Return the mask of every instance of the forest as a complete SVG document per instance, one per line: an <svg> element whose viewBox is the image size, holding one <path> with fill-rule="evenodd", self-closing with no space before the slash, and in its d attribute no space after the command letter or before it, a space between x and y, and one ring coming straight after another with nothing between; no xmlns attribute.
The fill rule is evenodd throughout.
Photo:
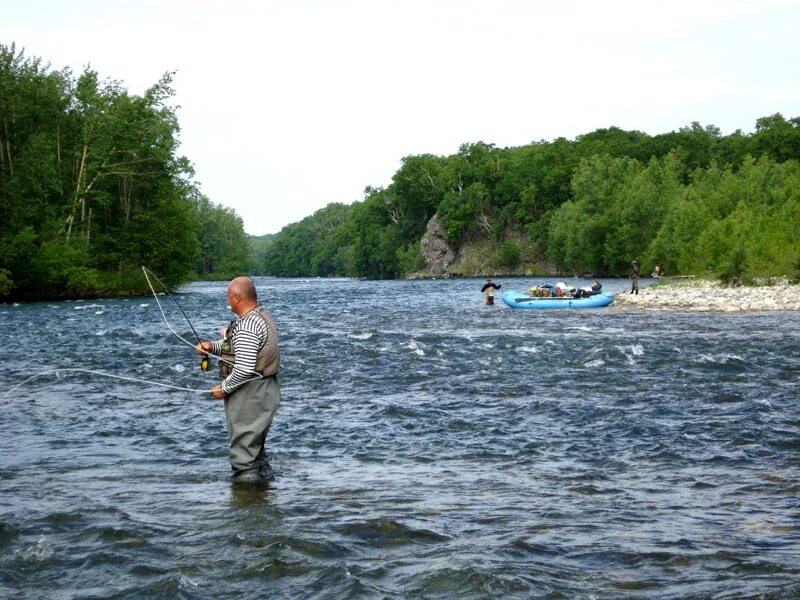
<svg viewBox="0 0 800 600"><path fill-rule="evenodd" d="M713 276L729 282L769 280L782 275L796 280L800 273L800 119L775 114L757 119L752 135L737 131L724 137L716 126L693 123L674 132L653 135L611 127L569 139L542 140L521 147L501 148L482 142L463 144L454 156L408 155L385 188L366 188L363 200L350 205L334 203L278 232L262 257L261 272L283 276L353 276L373 278L397 278L424 271L419 241L434 214L442 221L449 246L456 250L481 241L493 248L480 268L484 273L591 274L598 276L626 276L631 260L638 259L646 269L658 263L670 274ZM545 263L548 273L535 273Z"/></svg>
<svg viewBox="0 0 800 600"><path fill-rule="evenodd" d="M145 264L169 286L193 278L222 278L253 270L252 256L241 218L230 209L212 202L197 189L190 161L177 154L179 126L173 106L172 73L167 73L141 96L130 95L117 80L103 80L89 67L77 76L67 68L56 72L37 58L28 58L13 45L0 45L0 300L41 299L141 293L148 290L141 268Z"/></svg>

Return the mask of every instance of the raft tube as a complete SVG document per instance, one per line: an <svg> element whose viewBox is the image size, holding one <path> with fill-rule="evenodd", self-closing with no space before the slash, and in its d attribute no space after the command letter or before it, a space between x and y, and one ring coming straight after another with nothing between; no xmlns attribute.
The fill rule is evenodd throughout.
<svg viewBox="0 0 800 600"><path fill-rule="evenodd" d="M610 305L613 301L613 295L609 293L603 293L592 296L582 298L560 297L551 297L545 298L531 297L524 293L510 291L505 292L501 295L502 301L508 306L512 308L525 309L550 309L581 308L598 308Z"/></svg>

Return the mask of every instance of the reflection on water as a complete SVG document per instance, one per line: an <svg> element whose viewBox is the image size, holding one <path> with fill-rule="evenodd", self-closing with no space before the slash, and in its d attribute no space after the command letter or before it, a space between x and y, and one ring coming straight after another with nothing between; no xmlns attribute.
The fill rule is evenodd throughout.
<svg viewBox="0 0 800 600"><path fill-rule="evenodd" d="M42 377L15 390L0 413L0 595L25 597L207 598L318 597L606 598L789 597L800 595L800 517L798 513L800 430L800 315L793 313L736 314L650 313L616 308L548 313L483 305L482 280L381 282L258 279L258 291L277 319L282 341L282 403L267 442L275 478L267 486L231 484L222 404L209 397L81 373ZM152 298L0 306L5 391L38 370L75 366L207 391L216 381L215 374L199 372L197 356L166 329ZM187 285L175 295L201 335L212 337L229 319L224 282ZM174 306L166 305L169 320L178 333L192 340L191 328ZM534 281L502 280L504 290L527 289ZM611 292L627 288L628 280L603 282Z"/></svg>
<svg viewBox="0 0 800 600"><path fill-rule="evenodd" d="M269 483L264 482L262 483L235 483L231 485L230 492L230 506L233 508L243 508L260 506L268 504L270 491Z"/></svg>

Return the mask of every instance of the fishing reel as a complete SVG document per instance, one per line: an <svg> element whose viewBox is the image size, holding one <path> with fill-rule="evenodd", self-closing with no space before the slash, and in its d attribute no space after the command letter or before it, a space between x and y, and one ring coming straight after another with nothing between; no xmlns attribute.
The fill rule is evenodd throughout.
<svg viewBox="0 0 800 600"><path fill-rule="evenodd" d="M208 354L204 354L201 359L201 361L200 365L201 371L207 372L211 370L211 368L210 359Z"/></svg>

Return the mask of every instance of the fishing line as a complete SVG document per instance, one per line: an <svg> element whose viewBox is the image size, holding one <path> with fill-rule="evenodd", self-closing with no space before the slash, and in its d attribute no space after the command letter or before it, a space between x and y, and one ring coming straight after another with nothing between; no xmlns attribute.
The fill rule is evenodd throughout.
<svg viewBox="0 0 800 600"><path fill-rule="evenodd" d="M194 348L196 346L178 334L171 326L167 319L158 297L150 280L148 273L149 269L142 265L142 269L153 296L156 301L165 323L172 333L181 340ZM150 271L150 273L162 287L167 296L172 300L187 322L199 344L203 343L188 316L177 301L170 293L165 284L158 278L156 274ZM206 353L201 355L201 371L210 371L210 364L209 360L210 354Z"/></svg>
<svg viewBox="0 0 800 600"><path fill-rule="evenodd" d="M133 377L123 376L105 372L81 368L57 368L43 371L27 378L7 391L3 396L4 400L13 392L25 384L39 377L55 373L56 374L64 372L82 372L132 382L143 383L149 385L162 387L180 391L187 391L200 394L209 394L211 390L205 389L201 390L148 380Z"/></svg>
<svg viewBox="0 0 800 600"><path fill-rule="evenodd" d="M190 320L178 303L172 296L162 281L151 271L142 265L143 272L164 321L169 330L179 339L194 349L197 346L180 335L173 329L168 320L155 290L148 275L148 271L154 278L164 289L166 294L176 305L188 323L199 343L201 343L201 340ZM234 366L234 363L219 356L208 353L206 356L210 356L221 362ZM250 371L256 376L241 382L244 383L258 379L263 379L263 375L256 371Z"/></svg>
<svg viewBox="0 0 800 600"><path fill-rule="evenodd" d="M5 401L13 392L32 380L46 375L67 372L81 372L125 381L145 384L180 391L186 391L198 394L209 394L211 390L191 388L149 380L114 374L95 370L80 368L57 368L40 372L25 379L5 392L2 397ZM179 339L194 349L196 345L177 333L170 324L148 275L148 269L142 265L143 272L164 321L169 330ZM201 340L189 318L178 303L169 292L164 284L154 273L150 272L154 279L164 288L166 295L170 297L186 320L199 343ZM251 372L257 376L246 380L242 383L264 378L262 374L255 371ZM233 365L233 363L215 355L207 354L221 361Z"/></svg>
<svg viewBox="0 0 800 600"><path fill-rule="evenodd" d="M197 347L196 345L183 337L173 329L168 320L155 290L148 275L148 269L142 265L143 272L160 312L165 323L168 328L177 338L193 348ZM153 276L161 285L164 289L167 296L173 301L189 324L189 325L192 330L199 343L201 341L197 333L188 317L178 303L169 293L166 287L155 274L151 272Z"/></svg>

